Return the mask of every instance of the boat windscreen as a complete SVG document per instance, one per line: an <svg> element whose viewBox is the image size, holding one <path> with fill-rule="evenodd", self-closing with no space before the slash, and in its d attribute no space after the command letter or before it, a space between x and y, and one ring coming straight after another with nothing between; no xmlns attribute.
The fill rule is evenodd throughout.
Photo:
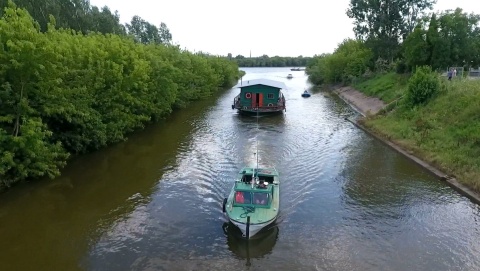
<svg viewBox="0 0 480 271"><path fill-rule="evenodd" d="M254 202L252 203L259 205L267 205L269 200L269 195L268 193L254 192L253 194L253 198Z"/></svg>
<svg viewBox="0 0 480 271"><path fill-rule="evenodd" d="M248 174L250 175L243 175L242 178L242 182L249 183L252 181L252 175Z"/></svg>
<svg viewBox="0 0 480 271"><path fill-rule="evenodd" d="M274 177L272 176L264 176L260 175L259 178L260 181L263 182L273 183L274 179Z"/></svg>
<svg viewBox="0 0 480 271"><path fill-rule="evenodd" d="M235 203L242 204L250 204L251 202L252 197L251 192L243 191L236 191L235 194Z"/></svg>

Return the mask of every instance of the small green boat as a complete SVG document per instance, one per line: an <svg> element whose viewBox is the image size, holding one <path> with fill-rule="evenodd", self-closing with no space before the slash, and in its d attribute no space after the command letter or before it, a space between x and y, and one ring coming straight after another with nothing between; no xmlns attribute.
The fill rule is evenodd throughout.
<svg viewBox="0 0 480 271"><path fill-rule="evenodd" d="M267 226L271 224L276 220L279 213L279 205L280 201L279 192L279 184L280 184L278 171L274 168L263 168L245 167L238 172L238 176L228 197L224 199L223 206L223 211L227 216L230 221L240 229L244 237L250 238Z"/></svg>

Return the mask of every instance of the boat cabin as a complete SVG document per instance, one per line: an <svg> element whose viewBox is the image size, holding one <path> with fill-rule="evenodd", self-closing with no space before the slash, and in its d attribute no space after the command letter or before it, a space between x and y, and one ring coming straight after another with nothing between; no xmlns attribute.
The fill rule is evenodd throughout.
<svg viewBox="0 0 480 271"><path fill-rule="evenodd" d="M240 180L236 182L234 189L234 199L233 206L242 206L259 207L270 208L273 197L273 193L275 180L274 176L268 174L268 171L262 170L261 169L256 172L258 178L252 187L253 169L247 170L242 171L242 176Z"/></svg>
<svg viewBox="0 0 480 271"><path fill-rule="evenodd" d="M235 206L243 206L262 207L269 208L271 204L273 192L273 185L271 184L265 185L265 188L261 189L255 188L257 187L251 188L250 184L241 186L235 187L234 203L232 204Z"/></svg>
<svg viewBox="0 0 480 271"><path fill-rule="evenodd" d="M236 87L240 88L240 93L234 100L232 107L244 111L275 112L285 110L285 99L280 89L286 89L286 85L282 82L265 79L257 79L240 83Z"/></svg>

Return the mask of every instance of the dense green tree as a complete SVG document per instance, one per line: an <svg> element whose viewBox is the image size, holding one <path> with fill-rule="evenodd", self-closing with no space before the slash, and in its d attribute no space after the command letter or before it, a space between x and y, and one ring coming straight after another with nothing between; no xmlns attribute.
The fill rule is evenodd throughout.
<svg viewBox="0 0 480 271"><path fill-rule="evenodd" d="M175 108L187 106L191 101L210 96L220 89L231 87L237 81L239 73L237 64L225 58L203 54L193 54L176 46L156 42L140 43L127 36L90 31L84 33L70 29L58 27L56 18L51 15L46 31L41 31L40 25L23 9L16 8L11 2L0 20L0 120L0 188L24 179L58 175L61 167L66 163L69 153L76 154L88 152L125 139L127 134L151 122L168 116Z"/></svg>
<svg viewBox="0 0 480 271"><path fill-rule="evenodd" d="M172 106L175 102L178 91L178 84L175 82L180 75L180 69L175 67L174 66L173 62L165 58L160 58L157 56L173 55L178 56L180 53L176 47L169 46L169 47L164 46L150 45L145 52L145 57L151 67L148 80L149 88L152 92L149 98L151 103L151 116L152 120L157 120L166 116L172 112ZM233 79L230 84L234 81Z"/></svg>
<svg viewBox="0 0 480 271"><path fill-rule="evenodd" d="M93 61L86 61L85 56L89 56L95 46L90 39L86 39L82 34L77 34L67 30L55 30L52 26L46 35L54 46L58 79L61 84L54 96L47 98L47 103L52 105L51 109L47 110L40 110L43 119L53 133L53 138L60 140L68 151L74 153L83 153L89 150L97 149L107 144L106 129L106 124L103 123L101 113L94 109L95 98L93 92L97 86L101 86L102 75L110 70L119 68L107 63L108 69L103 70L99 73L90 66ZM113 77L106 79L113 80L117 78ZM56 97L53 101L51 97Z"/></svg>
<svg viewBox="0 0 480 271"><path fill-rule="evenodd" d="M10 106L1 108L3 115L11 117L12 126L11 128L13 137L20 135L22 121L32 115L34 111L31 105L32 103L31 99L38 95L37 83L48 75L42 60L46 59L45 56L49 54L46 42L39 33L38 25L31 18L26 11L15 8L12 3L12 8L7 10L0 22L0 34L3 47L3 52L0 67L3 76L1 84L5 92L11 95L5 95L5 99Z"/></svg>
<svg viewBox="0 0 480 271"><path fill-rule="evenodd" d="M215 74L219 75L219 79L220 81L219 85L223 88L226 88L230 86L231 82L235 81L237 79L236 74L236 66L232 65L231 65L227 62L225 62L222 58L216 57L207 57L207 60L215 72Z"/></svg>
<svg viewBox="0 0 480 271"><path fill-rule="evenodd" d="M354 32L357 38L365 41L375 54L375 58L381 58L391 60L395 57L398 51L401 40L407 36L415 27L418 18L426 9L430 9L436 0L400 0L396 1L384 0L351 0L347 15L354 20Z"/></svg>
<svg viewBox="0 0 480 271"><path fill-rule="evenodd" d="M171 43L172 37L172 33L171 35L170 31L165 23L161 22L160 26L158 30L160 41L160 43L164 44L168 44Z"/></svg>
<svg viewBox="0 0 480 271"><path fill-rule="evenodd" d="M165 23L162 22L159 28L142 19L142 18L138 16L134 16L131 21L131 23L126 25L129 34L133 36L136 41L145 44L153 43L158 44L166 44L171 41L172 37L168 28Z"/></svg>
<svg viewBox="0 0 480 271"><path fill-rule="evenodd" d="M415 27L415 29L407 38L403 43L404 49L404 53L405 61L409 68L413 69L417 66L421 66L428 65L430 60L430 51L429 45L427 41L427 34L420 24Z"/></svg>
<svg viewBox="0 0 480 271"><path fill-rule="evenodd" d="M91 10L91 27L88 29L91 31L96 31L105 34L109 33L122 35L126 34L126 30L124 26L120 23L120 16L118 12L112 13L107 6L103 7L100 11L96 6L93 6Z"/></svg>
<svg viewBox="0 0 480 271"><path fill-rule="evenodd" d="M421 22L421 18L425 16L425 10L431 10L436 2L436 0L404 0L400 2L403 6L402 11L403 9L402 15L404 19L405 23L405 27L402 35L402 39L405 39L409 34L413 32L417 24Z"/></svg>
<svg viewBox="0 0 480 271"><path fill-rule="evenodd" d="M10 135L2 128L0 128L0 144L1 148L0 157L0 187L5 186L7 187L14 183L22 180L36 178L46 176L52 178L60 174L60 168L65 165L68 155L62 147L60 142L54 143L49 142L52 134L42 122L37 118L29 118L22 121L21 134L17 136Z"/></svg>
<svg viewBox="0 0 480 271"><path fill-rule="evenodd" d="M469 66L472 68L479 68L480 66L480 34L476 34L471 40L472 44L471 56L471 60L468 66Z"/></svg>
<svg viewBox="0 0 480 271"><path fill-rule="evenodd" d="M42 31L46 31L48 23L50 22L50 16L54 16L57 28L65 28L72 29L85 34L89 32L96 31L103 33L126 34L125 28L120 22L118 12L112 13L108 7L99 8L95 6L91 6L89 0L45 0L41 1L31 0L15 0L16 5L26 9L39 25ZM3 13L3 9L7 6L7 0L0 0L0 17Z"/></svg>
<svg viewBox="0 0 480 271"><path fill-rule="evenodd" d="M479 15L464 13L459 7L454 11L448 11L440 15L439 20L440 38L449 43L450 47L449 56L450 54L449 63L444 63L444 65L453 66L466 66L473 62L477 62L478 61L472 53L475 49L475 39L478 38L479 32L478 23L480 19Z"/></svg>
<svg viewBox="0 0 480 271"><path fill-rule="evenodd" d="M342 79L345 81L352 77L358 77L362 75L366 70L370 63L372 58L372 54L371 50L366 47L365 43L357 40L347 39L341 43L335 51L335 54L343 55L345 61L343 65Z"/></svg>
<svg viewBox="0 0 480 271"><path fill-rule="evenodd" d="M437 17L436 13L433 13L430 18L429 22L428 23L428 28L426 37L426 41L429 47L431 47L437 42L439 38L438 31L439 26L436 18ZM431 56L429 56L429 61L431 58Z"/></svg>
<svg viewBox="0 0 480 271"><path fill-rule="evenodd" d="M336 49L333 54L326 54L316 57L317 61L309 64L306 71L309 76L311 82L315 84L349 82L362 75L365 73L372 59L372 51L366 47L365 43L359 40L345 39Z"/></svg>
<svg viewBox="0 0 480 271"><path fill-rule="evenodd" d="M0 138L1 154L0 179L2 184L7 186L14 182L31 177L48 176L52 177L58 174L60 167L64 165L68 155L63 149L60 142L55 142L50 139L52 134L42 122L35 108L41 107L42 97L50 95L51 88L41 89L42 81L54 84L49 73L53 67L53 63L49 60L51 55L51 48L48 44L48 40L39 33L39 26L32 19L25 10L18 9L10 2L10 8L7 8L0 22L0 44L2 53L0 59L0 100L2 104L0 108Z"/></svg>
<svg viewBox="0 0 480 271"><path fill-rule="evenodd" d="M478 46L480 37L480 29L478 25L480 19L479 15L463 13L461 9L457 9L454 11L448 11L438 14L433 14L428 22L428 29L423 25L418 25L414 32L406 39L403 45L406 61L411 67L417 65L430 65L433 69L446 71L447 67L456 66L468 67L473 66L477 67L480 63Z"/></svg>
<svg viewBox="0 0 480 271"><path fill-rule="evenodd" d="M326 78L327 71L328 69L326 61L331 55L332 54L323 54L318 56L314 56L308 64L307 63L306 72L309 77L309 81L316 85L320 85L326 83L327 79Z"/></svg>

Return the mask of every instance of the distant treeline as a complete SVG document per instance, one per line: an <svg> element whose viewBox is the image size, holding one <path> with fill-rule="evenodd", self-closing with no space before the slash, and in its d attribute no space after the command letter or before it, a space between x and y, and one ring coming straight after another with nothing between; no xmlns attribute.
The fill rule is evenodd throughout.
<svg viewBox="0 0 480 271"><path fill-rule="evenodd" d="M303 67L307 66L307 63L313 58L309 57L305 57L301 56L295 57L282 57L278 56L270 57L268 55L264 55L260 57L247 58L241 55L237 55L234 59L229 53L228 58L236 62L239 67Z"/></svg>
<svg viewBox="0 0 480 271"><path fill-rule="evenodd" d="M55 27L56 18L51 18L45 30L24 9L17 8L11 2L0 20L0 189L22 180L44 176L57 176L71 154L85 153L125 139L126 134L142 127L147 123L166 117L176 108L183 108L191 101L209 96L223 88L230 88L240 78L237 64L227 59L201 54L193 54L176 46L153 43L144 44L128 35L107 34L91 31L76 31L69 29L59 29Z"/></svg>

